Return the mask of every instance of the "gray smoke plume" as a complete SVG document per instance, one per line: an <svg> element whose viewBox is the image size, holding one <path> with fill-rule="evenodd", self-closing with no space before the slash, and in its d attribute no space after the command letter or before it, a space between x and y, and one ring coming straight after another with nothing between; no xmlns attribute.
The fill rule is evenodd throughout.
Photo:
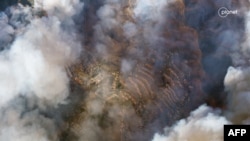
<svg viewBox="0 0 250 141"><path fill-rule="evenodd" d="M52 109L56 109L60 105L66 103L69 92L69 79L65 69L74 62L76 61L81 51L81 45L78 40L77 33L74 28L74 23L72 16L76 15L81 11L82 5L78 0L62 1L42 1L38 0L34 2L34 8L26 7L19 4L8 8L5 12L1 12L0 22L2 51L0 53L0 93L1 97L0 104L1 119L0 126L0 140L17 141L25 141L36 140L38 141L59 140L58 133L59 130L56 124L57 119L46 115L46 112ZM46 10L46 15L41 18L34 13Z"/></svg>
<svg viewBox="0 0 250 141"><path fill-rule="evenodd" d="M224 109L213 109L210 107L204 105L199 108L190 114L188 118L180 120L176 124L171 127L165 127L165 134L155 134L153 141L163 141L170 140L180 141L184 140L191 141L209 140L222 141L223 139L223 126L226 124L249 124L250 114L248 108L250 105L248 82L249 80L249 56L247 52L249 47L249 11L248 9L249 3L245 2L241 2L237 8L239 12L238 15L234 15L220 20L232 21L236 21L229 23L222 24L219 30L218 40L212 38L212 41L216 41L217 48L211 54L216 57L217 56L226 55L230 57L232 61L231 66L228 67L226 74L224 78L224 90L227 94L225 101L226 105ZM232 8L236 5L232 5L232 1L225 1L225 3L218 4L218 6L226 6ZM237 30L237 26L243 23L238 23L243 16L245 25L243 29ZM213 18L222 18L216 16ZM219 24L217 23L210 23L213 24Z"/></svg>
<svg viewBox="0 0 250 141"><path fill-rule="evenodd" d="M223 139L223 126L226 124L231 124L225 117L221 116L221 111L217 109L217 110L211 108L205 105L201 105L197 110L193 111L187 119L183 119L179 121L178 122L177 124L172 127L169 127L165 128L165 135L156 134L154 137L153 141L202 141L200 140L207 141L222 141Z"/></svg>
<svg viewBox="0 0 250 141"><path fill-rule="evenodd" d="M200 51L198 47L197 36L194 30L182 24L184 3L181 1L168 0L154 1L149 0L145 1L107 0L96 9L96 20L94 25L90 25L93 29L93 36L86 42L86 54L82 55L83 60L91 60L88 62L84 62L81 69L77 68L73 74L76 74L77 82L81 84L85 90L86 99L82 103L83 111L80 115L76 123L71 129L79 138L79 140L89 140L93 141L102 140L150 140L154 132L159 131L167 124L171 124L176 120L188 115L189 111L193 109L199 105L204 97L201 88L200 82L202 75L200 60ZM194 56L188 57L189 52ZM185 50L182 54L178 50ZM193 102L195 104L187 104ZM190 40L192 38L196 39Z"/></svg>
<svg viewBox="0 0 250 141"><path fill-rule="evenodd" d="M24 2L25 6L20 4L10 6L0 14L0 140L15 141L27 141L31 140L46 141L153 141L213 140L222 141L223 124L250 124L249 112L247 108L250 103L248 83L249 75L249 35L250 31L249 22L249 1L223 0L218 1L208 0L97 0L35 0L31 2ZM223 19L217 14L220 7L239 10L237 15L229 15ZM15 1L3 1L3 5L12 5ZM0 5L0 10L4 9Z"/></svg>

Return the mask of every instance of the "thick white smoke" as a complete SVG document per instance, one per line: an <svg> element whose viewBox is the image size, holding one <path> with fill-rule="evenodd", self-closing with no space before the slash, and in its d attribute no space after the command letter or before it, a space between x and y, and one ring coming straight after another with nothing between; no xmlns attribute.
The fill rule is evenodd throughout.
<svg viewBox="0 0 250 141"><path fill-rule="evenodd" d="M225 117L221 116L220 117L221 112L220 110L216 110L209 107L205 105L201 105L197 110L193 111L187 119L183 119L181 120L175 125L173 127L169 127L165 128L165 135L155 134L153 141L223 141L223 128L225 124L230 124L230 123Z"/></svg>
<svg viewBox="0 0 250 141"><path fill-rule="evenodd" d="M225 83L226 89L229 93L228 102L228 106L229 110L227 111L226 116L233 122L239 124L249 124L250 122L250 112L248 107L250 106L250 91L249 87L250 79L250 69L249 67L245 68L237 67L238 68L230 67L225 78Z"/></svg>
<svg viewBox="0 0 250 141"><path fill-rule="evenodd" d="M73 16L79 14L83 5L77 0L68 0L64 1L58 0L51 1L47 0L36 0L34 9L20 5L11 7L9 11L11 16L10 18L4 13L0 13L0 25L1 32L0 36L1 42L5 42L2 53L0 51L0 110L1 114L0 129L0 140L17 141L28 141L35 140L39 141L58 140L55 124L53 120L39 113L42 111L46 112L48 107L55 108L60 104L64 104L69 93L69 79L65 70L70 65L76 61L81 51L81 44L77 39L77 35L74 28ZM36 15L32 16L32 11L46 10L46 15L41 18L37 17Z"/></svg>
<svg viewBox="0 0 250 141"><path fill-rule="evenodd" d="M161 37L162 31L164 24L169 21L166 21L167 17L165 16L170 13L166 12L168 11L168 4L175 2L177 1L175 0L161 0L157 1L147 0L136 0L134 6L135 4L133 11L136 22L138 24L138 28L142 31L142 37L145 42L150 44L151 45L149 47L153 50L159 51L160 52L162 48L160 44L162 44L164 41L163 37ZM131 28L133 28L132 25Z"/></svg>
<svg viewBox="0 0 250 141"><path fill-rule="evenodd" d="M192 67L198 65L200 59L196 31L188 27L185 22L202 34L202 28L218 33L218 37L211 38L218 47L214 56L229 53L232 59L233 65L229 68L224 81L225 90L229 93L226 110L214 109L205 105L200 106L197 110L193 111L188 118L179 121L171 127L166 127L163 134L156 133L152 141L223 141L223 125L237 123L250 124L250 113L248 109L250 105L250 91L248 87L250 78L249 58L250 12L246 15L246 30L245 41L241 44L241 33L233 29L224 30L224 26L220 26L222 20L219 16L215 17L210 17L213 13L214 8L218 6L232 6L232 0L219 1L199 0L194 6L184 7L187 1L181 0L114 0L92 1L86 0L86 3L101 6L91 6L86 13L94 11L90 17L96 20L94 25L86 25L93 31L93 35L88 35L91 43L85 48L87 53L83 58L91 58L89 63L94 66L86 66L86 69L94 69L85 73L82 86L90 89L85 90L84 108L82 114L76 115L80 120L73 124L70 130L81 140L97 141L102 140L131 140L144 140L154 132L159 129L161 121L168 121L163 117L155 117L155 121L148 121L138 116L133 106L128 104L124 106L120 100L122 96L121 87L131 82L128 86L136 85L143 85L147 78L133 81L126 81L127 77L139 66L148 63L151 58L155 64L153 68L156 73L161 73L168 67L161 67L168 63L162 56L168 56L175 67L186 73L171 81L185 81L186 85L177 84L169 85L169 90L177 91L176 98L190 92L190 97L198 95L199 91L195 91L192 82L200 83L200 77L192 74L201 71L199 67ZM78 17L84 5L78 0L34 0L33 8L20 5L11 7L5 12L0 12L0 128L0 140L13 141L53 141L60 140L58 128L61 116L57 114L53 115L54 110L66 103L69 95L69 79L65 70L78 59L82 50L74 19ZM159 86L154 82L145 83L150 86L145 86L145 93L141 92L133 96L145 95L147 89L151 90L151 85L156 89L165 86ZM154 111L154 103L161 110L163 115L165 109L161 107L161 102L153 101L152 107ZM175 110L179 103L170 103L169 111ZM194 17L192 12L186 15L190 9L200 13ZM186 115L177 111L175 115L168 114L174 117ZM213 19L208 23L201 24L207 18ZM192 105L195 100L183 99ZM228 22L227 27L235 23ZM163 85L168 85L164 78ZM211 21L219 21L218 25ZM149 115L146 110L144 117ZM189 18L184 22L184 16ZM120 87L115 85L122 82ZM151 104L145 106L150 109ZM197 2L193 0L190 5ZM141 98L143 104L146 100ZM229 50L225 47L232 46ZM126 129L129 133L124 133Z"/></svg>
<svg viewBox="0 0 250 141"><path fill-rule="evenodd" d="M250 55L249 57L250 43L250 11L246 12L245 23L246 21L245 37L243 43L231 53L232 58L233 62L233 66L229 67L224 81L224 84L229 94L228 101L229 110L227 114L228 118L234 122L240 124L249 124L250 122L250 112L248 108L250 105L250 90L249 86L250 82L250 68L249 61Z"/></svg>
<svg viewBox="0 0 250 141"><path fill-rule="evenodd" d="M225 90L228 94L227 99L227 105L226 109L222 111L214 109L204 105L200 106L197 110L193 111L187 119L183 119L179 121L171 127L166 127L164 135L158 134L160 133L155 134L153 141L217 141L223 141L223 125L230 124L250 124L250 113L249 109L250 103L250 91L249 87L250 81L249 50L250 44L249 40L250 34L250 25L249 14L250 12L246 12L245 20L246 24L245 35L243 42L237 37L235 37L233 32L229 33L233 39L233 43L232 48L224 48L216 52L221 53L226 53L221 50L228 50L232 59L233 65L229 67L226 75L224 81ZM223 37L228 40L230 37ZM240 33L234 33L237 35Z"/></svg>

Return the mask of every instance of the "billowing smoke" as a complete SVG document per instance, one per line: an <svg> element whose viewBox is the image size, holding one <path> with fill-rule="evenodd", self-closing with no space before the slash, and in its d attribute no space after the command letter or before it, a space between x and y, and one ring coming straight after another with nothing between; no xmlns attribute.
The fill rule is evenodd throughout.
<svg viewBox="0 0 250 141"><path fill-rule="evenodd" d="M165 135L156 134L154 137L153 141L202 141L200 140L207 141L223 141L223 126L226 124L230 124L230 123L225 117L221 116L221 111L219 110L215 110L205 105L201 105L197 110L193 111L187 119L183 119L178 122L177 124L172 127L169 127L165 128Z"/></svg>
<svg viewBox="0 0 250 141"><path fill-rule="evenodd" d="M249 1L223 0L218 1L206 0L106 0L31 0L27 1L21 0L22 4L13 5L13 3L4 1L5 8L0 14L0 122L0 140L17 141L27 141L31 140L46 141L158 141L208 140L221 141L223 137L223 124L250 124L248 105L250 104L249 87L249 40L250 28ZM223 18L218 15L218 10L221 6L233 10L238 9L237 15L229 15Z"/></svg>
<svg viewBox="0 0 250 141"><path fill-rule="evenodd" d="M250 12L248 10L245 15L245 33L244 37L243 42L230 53L231 56L233 61L233 65L232 66L228 68L227 73L224 80L225 90L229 93L228 100L228 118L235 123L242 124L249 124L250 122L250 113L248 109L247 111L247 108L250 104L249 94L250 90L248 87L249 83L249 76L250 78L249 71L249 57L248 53L250 48L250 44L249 40L250 34L250 24L249 17Z"/></svg>
<svg viewBox="0 0 250 141"><path fill-rule="evenodd" d="M181 1L166 0L156 1L146 0L148 1L106 0L103 3L95 7L95 2L90 2L86 7L96 8L96 14L92 21L87 22L88 28L92 28L93 35L85 42L85 51L82 56L83 60L87 60L73 68L73 74L76 82L80 84L85 91L86 97L82 103L83 110L79 114L81 118L76 118L71 131L80 138L78 140L89 140L93 141L106 140L149 140L153 137L153 133L157 131L161 131L164 126L171 124L176 120L188 115L188 113L199 105L204 97L201 87L202 71L200 60L201 56L198 46L197 35L194 30L182 24L184 17L183 9L185 4ZM92 14L85 11L87 15ZM192 56L188 55L192 52Z"/></svg>
<svg viewBox="0 0 250 141"><path fill-rule="evenodd" d="M249 124L250 118L250 113L247 107L250 107L249 90L248 86L249 84L249 57L248 53L249 43L249 12L245 6L250 4L246 2L241 3L237 3L241 6L232 5L232 2L227 2L226 6L233 8L237 8L239 12L238 15L231 15L232 17L223 18L221 20L231 21L235 21L230 24L225 23L217 30L220 30L219 39L212 39L212 43L214 41L215 49L211 54L213 57L210 56L210 62L215 63L211 58L223 56L227 55L231 60L230 66L228 66L227 71L223 77L224 87L224 92L227 93L226 98L223 99L225 108L221 109L216 108L212 108L206 105L203 105L191 113L189 117L181 120L177 122L172 126L166 127L163 134L155 134L153 141L180 141L184 140L189 141L198 141L203 140L208 141L212 140L217 141L223 141L223 126L226 124ZM245 22L245 26L238 29L235 27L244 24L240 22ZM224 68L216 68L216 70L222 69ZM240 19L244 16L244 20ZM211 21L215 22L218 20L213 20ZM204 65L212 65L208 64L204 63ZM222 17L212 17L215 18L220 18ZM221 7L223 5L217 4ZM221 97L219 94L217 98ZM213 24L219 24L217 23L210 23ZM199 28L198 26L195 28Z"/></svg>
<svg viewBox="0 0 250 141"><path fill-rule="evenodd" d="M66 72L67 67L76 61L81 51L81 47L72 17L80 12L83 5L78 0L62 1L41 1L37 0L34 4L35 8L25 7L19 4L8 8L5 12L0 13L1 44L0 61L0 93L1 97L0 104L1 119L0 126L0 140L17 141L28 141L35 140L39 141L58 140L59 129L57 124L57 116L46 114L52 109L57 109L59 105L66 104L69 91L69 79ZM44 13L41 18L39 14Z"/></svg>

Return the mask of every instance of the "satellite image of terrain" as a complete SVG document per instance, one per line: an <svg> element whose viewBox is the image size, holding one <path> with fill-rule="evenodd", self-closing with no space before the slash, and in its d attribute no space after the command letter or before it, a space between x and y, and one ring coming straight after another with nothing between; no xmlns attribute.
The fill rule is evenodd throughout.
<svg viewBox="0 0 250 141"><path fill-rule="evenodd" d="M229 124L250 124L250 0L245 0L0 0L0 141L223 141L223 126Z"/></svg>

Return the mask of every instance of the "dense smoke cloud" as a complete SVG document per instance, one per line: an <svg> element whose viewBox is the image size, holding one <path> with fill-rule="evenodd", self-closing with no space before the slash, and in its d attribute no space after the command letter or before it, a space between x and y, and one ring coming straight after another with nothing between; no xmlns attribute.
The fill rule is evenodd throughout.
<svg viewBox="0 0 250 141"><path fill-rule="evenodd" d="M250 116L250 111L246 109L250 104L249 94L250 90L248 86L249 84L249 56L248 54L250 46L249 41L250 30L249 11L247 11L245 15L245 24L246 22L244 37L241 44L233 50L230 54L232 58L233 62L233 66L229 67L224 81L225 89L229 94L228 99L228 106L229 110L227 115L229 119L233 121L234 123L245 124L249 124Z"/></svg>
<svg viewBox="0 0 250 141"><path fill-rule="evenodd" d="M24 6L20 4L9 7L0 13L0 120L0 140L17 141L27 141L31 140L46 141L64 140L69 141L101 141L105 140L114 141L160 141L207 140L222 141L223 125L236 123L249 124L249 112L247 108L250 103L249 96L249 36L250 29L248 8L249 1L222 0L218 1L206 0L106 0L102 1L78 0L35 0ZM217 10L221 7L238 10L238 15L229 15L225 18L220 18ZM209 105L204 105L205 101Z"/></svg>
<svg viewBox="0 0 250 141"><path fill-rule="evenodd" d="M58 140L58 130L53 117L48 117L45 113L49 110L57 108L59 104L65 104L69 91L69 79L65 70L69 65L76 61L81 51L81 45L77 38L72 17L80 12L82 5L79 1L35 1L34 9L20 5L9 7L5 12L1 12L1 40L2 50L0 54L0 93L1 97L0 104L1 119L0 126L0 140L16 141L17 140L22 141L37 140L39 141ZM46 9L46 16L39 18L35 13ZM60 12L54 10L60 10Z"/></svg>
<svg viewBox="0 0 250 141"><path fill-rule="evenodd" d="M228 21L235 21L237 18L237 22L229 24L222 25L220 33L217 37L219 38L218 40L214 39L212 41L217 41L216 47L217 45L216 52L211 55L218 56L229 55L232 61L232 66L228 66L227 72L224 78L224 83L225 91L228 94L224 100L226 104L226 108L222 110L214 109L204 105L200 106L197 110L193 111L188 118L180 120L176 124L171 127L165 127L165 134L155 134L153 141L160 141L173 140L178 141L185 140L189 141L210 140L223 141L223 126L226 124L249 124L250 113L247 107L250 107L249 92L249 87L248 89L249 81L249 55L247 55L247 51L249 47L249 12L247 11L245 6L241 5L240 3L241 7L237 7L239 11L240 11L238 15L233 15L236 17L226 17L229 19L221 19ZM241 16L244 16L245 24L245 30L238 30L235 28L243 23L238 23ZM230 6L232 3L227 1L227 6L232 7ZM214 23L218 20L213 20Z"/></svg>
<svg viewBox="0 0 250 141"><path fill-rule="evenodd" d="M223 139L223 128L225 124L230 124L230 123L225 117L221 116L221 111L217 109L217 110L211 108L205 105L201 105L197 110L193 111L187 119L183 119L179 121L178 122L177 124L172 127L169 127L165 128L165 135L156 134L154 137L153 141L202 141L200 140L207 141L222 141Z"/></svg>
<svg viewBox="0 0 250 141"><path fill-rule="evenodd" d="M72 130L79 138L79 140L150 140L155 131L160 131L164 125L171 124L176 120L188 114L190 110L200 104L204 96L200 84L202 73L200 61L201 56L198 46L197 36L194 30L182 24L184 3L181 1L166 0L158 1L145 1L107 0L96 9L96 19L95 24L91 24L88 28L92 27L94 35L90 38L86 44L86 54L82 55L83 60L89 60L89 62L83 61L82 67L76 67L74 73L78 81L85 90L86 98L83 103L84 110L79 117L81 117L73 127ZM178 50L185 50L182 54ZM189 56L190 52L193 56Z"/></svg>

